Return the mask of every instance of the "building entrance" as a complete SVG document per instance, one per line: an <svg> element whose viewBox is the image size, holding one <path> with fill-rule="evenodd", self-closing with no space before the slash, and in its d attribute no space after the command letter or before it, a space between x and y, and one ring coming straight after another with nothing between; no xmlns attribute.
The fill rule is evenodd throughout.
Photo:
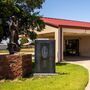
<svg viewBox="0 0 90 90"><path fill-rule="evenodd" d="M65 51L64 52L65 56L79 56L79 40L77 39L68 39L70 40L65 40Z"/></svg>

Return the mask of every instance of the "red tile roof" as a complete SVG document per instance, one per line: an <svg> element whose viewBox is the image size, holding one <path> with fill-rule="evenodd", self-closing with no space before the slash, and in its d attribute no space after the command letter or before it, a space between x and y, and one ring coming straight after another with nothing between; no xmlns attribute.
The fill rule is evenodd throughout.
<svg viewBox="0 0 90 90"><path fill-rule="evenodd" d="M41 19L45 22L45 23L55 27L60 27L58 26L67 27L72 27L81 28L90 29L90 22L77 21L71 20L59 19L53 18L49 18L45 17Z"/></svg>

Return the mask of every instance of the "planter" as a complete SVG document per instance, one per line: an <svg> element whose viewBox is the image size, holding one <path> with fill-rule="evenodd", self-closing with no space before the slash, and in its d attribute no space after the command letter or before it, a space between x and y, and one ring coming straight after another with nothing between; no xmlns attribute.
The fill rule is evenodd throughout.
<svg viewBox="0 0 90 90"><path fill-rule="evenodd" d="M32 71L32 55L30 54L23 55L15 54L13 55L0 55L0 79L14 79L20 77L27 77L29 74L30 76L30 74Z"/></svg>

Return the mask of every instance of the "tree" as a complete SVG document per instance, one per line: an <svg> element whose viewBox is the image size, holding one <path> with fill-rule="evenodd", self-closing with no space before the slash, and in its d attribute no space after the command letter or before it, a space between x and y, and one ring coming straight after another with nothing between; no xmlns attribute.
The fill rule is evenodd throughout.
<svg viewBox="0 0 90 90"><path fill-rule="evenodd" d="M0 17L2 20L2 24L0 26L0 41L9 37L10 39L10 41L14 40L14 44L11 42L10 42L9 42L8 48L10 52L10 54L14 54L14 53L19 51L19 45L17 41L18 41L18 35L21 34L27 34L32 40L35 39L36 39L37 33L36 35L35 30L38 31L40 31L44 29L45 25L43 21L41 20L41 16L39 14L39 9L42 8L42 4L43 4L45 0L0 0ZM17 21L18 21L18 25L17 25L18 27L17 34L16 31L11 32L10 29L9 25L7 24L10 24L11 19L10 19L13 15L16 19L17 20L15 21L14 19L13 17L13 22L14 20L15 22ZM14 39L15 40L11 39L14 38ZM13 25L15 25L14 23Z"/></svg>

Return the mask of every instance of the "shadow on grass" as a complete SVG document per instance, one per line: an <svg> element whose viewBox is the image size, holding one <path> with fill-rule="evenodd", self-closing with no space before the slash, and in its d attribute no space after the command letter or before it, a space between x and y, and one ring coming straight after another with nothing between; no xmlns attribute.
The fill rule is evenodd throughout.
<svg viewBox="0 0 90 90"><path fill-rule="evenodd" d="M58 75L70 75L70 73L62 72L63 73L57 72Z"/></svg>
<svg viewBox="0 0 90 90"><path fill-rule="evenodd" d="M70 75L70 73L68 72L62 71L64 72L55 72L59 75ZM69 64L70 63L66 63L60 62L62 63L56 63L56 66L65 66Z"/></svg>
<svg viewBox="0 0 90 90"><path fill-rule="evenodd" d="M68 65L70 63L56 63L57 67L58 66Z"/></svg>

